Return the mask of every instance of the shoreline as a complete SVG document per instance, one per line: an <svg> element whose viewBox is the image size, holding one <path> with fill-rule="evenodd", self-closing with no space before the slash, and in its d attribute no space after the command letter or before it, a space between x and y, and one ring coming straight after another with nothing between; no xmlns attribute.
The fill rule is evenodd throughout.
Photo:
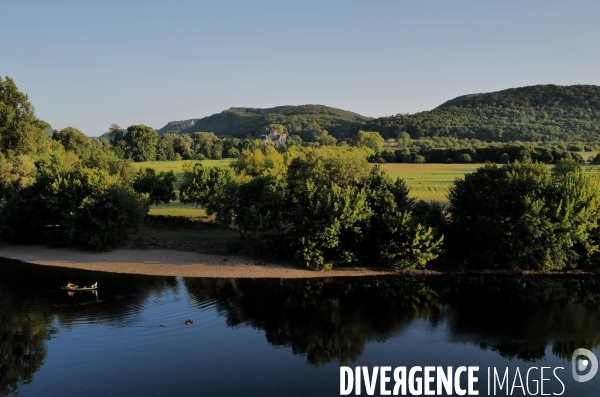
<svg viewBox="0 0 600 397"><path fill-rule="evenodd" d="M99 253L77 248L49 248L43 245L17 245L0 243L0 259L15 260L43 266L50 266L116 273L167 276L218 278L307 278L340 277L375 276L399 274L395 271L383 269L372 269L364 267L346 268L328 271L318 271L298 268L286 263L259 260L233 255L219 255L163 249L118 249Z"/></svg>
<svg viewBox="0 0 600 397"><path fill-rule="evenodd" d="M545 273L529 270L516 271L483 269L460 271L455 269L450 271L436 270L392 270L381 268L357 267L339 268L327 271L319 271L299 268L288 263L260 260L234 255L220 255L168 249L117 249L100 253L72 247L62 248L49 248L43 245L16 245L8 243L0 243L0 259L14 260L42 266L59 267L102 272L159 276L214 278L287 278L291 279L314 278L375 276L400 275L412 276L459 275L499 275L532 276L538 275L569 276L600 275L597 271L574 270Z"/></svg>

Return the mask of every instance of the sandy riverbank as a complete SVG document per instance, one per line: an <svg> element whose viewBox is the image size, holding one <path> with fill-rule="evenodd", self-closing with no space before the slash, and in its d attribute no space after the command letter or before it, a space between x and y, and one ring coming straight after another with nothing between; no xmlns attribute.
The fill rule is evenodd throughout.
<svg viewBox="0 0 600 397"><path fill-rule="evenodd" d="M0 244L0 258L12 259L40 265L75 268L79 269L119 273L170 276L224 278L303 278L349 276L364 276L393 274L393 272L363 268L357 268L327 271L314 271L302 269L286 264L259 261L237 256L223 256L181 251L157 249L118 249L107 252L97 253L75 248L60 248L52 249L39 245L20 245Z"/></svg>

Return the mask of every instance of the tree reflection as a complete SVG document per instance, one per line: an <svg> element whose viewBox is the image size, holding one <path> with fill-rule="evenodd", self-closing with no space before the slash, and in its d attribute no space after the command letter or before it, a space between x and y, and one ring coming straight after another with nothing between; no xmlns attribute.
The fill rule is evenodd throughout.
<svg viewBox="0 0 600 397"><path fill-rule="evenodd" d="M343 363L359 359L368 341L383 341L405 330L416 320L425 320L433 327L442 322L448 325L449 337L454 341L474 344L484 349L490 349L507 358L534 361L545 358L547 348L551 345L553 354L564 359L570 359L572 352L581 347L593 350L600 346L600 283L593 278L544 277L540 276L519 277L495 276L451 277L442 276L423 278L416 277L290 280L226 280L184 279L191 296L200 303L212 299L217 301L217 308L226 318L229 326L247 325L264 331L267 339L272 345L291 347L293 353L306 355L308 363L318 367L334 359Z"/></svg>
<svg viewBox="0 0 600 397"><path fill-rule="evenodd" d="M39 266L15 261L0 259L0 397L4 397L16 391L20 385L30 383L34 375L42 366L47 354L46 341L59 332L54 326L57 320L61 328L71 328L74 324L83 320L87 323L97 323L110 326L123 326L134 320L140 307L149 297L177 288L177 280L173 277L159 277L115 274ZM99 293L99 299L91 293L68 295L66 291L60 291L59 287L69 281L79 281L91 282L97 281L102 288Z"/></svg>
<svg viewBox="0 0 600 397"><path fill-rule="evenodd" d="M228 325L233 326L244 324L264 330L268 341L275 346L290 346L294 354L305 354L309 363L317 367L335 359L343 362L354 361L362 354L366 342L373 340L382 341L406 327L416 318L426 318L433 322L437 322L442 309L437 294L421 281L412 279L371 278L367 279L346 279L341 282L328 279L306 280L257 280L245 279L231 280L218 289L211 285L212 281L204 279L184 279L190 294L200 302L206 298L205 291L209 290L218 291L220 299L217 308L226 316Z"/></svg>

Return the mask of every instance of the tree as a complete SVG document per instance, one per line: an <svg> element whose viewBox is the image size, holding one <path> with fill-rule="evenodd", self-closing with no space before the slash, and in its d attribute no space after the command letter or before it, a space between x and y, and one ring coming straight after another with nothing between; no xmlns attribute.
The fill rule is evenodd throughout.
<svg viewBox="0 0 600 397"><path fill-rule="evenodd" d="M118 124L112 124L110 128L108 133L109 141L111 145L116 146L119 142L123 140L125 135L125 130L121 128Z"/></svg>
<svg viewBox="0 0 600 397"><path fill-rule="evenodd" d="M193 138L186 134L179 134L173 136L173 148L174 152L179 154L183 159L189 159L193 158L194 154L194 148L193 150L194 143Z"/></svg>
<svg viewBox="0 0 600 397"><path fill-rule="evenodd" d="M488 165L466 176L464 180L457 180L451 189L449 197L450 203L449 211L451 218L448 248L458 258L489 266L548 271L577 266L580 255L577 251L595 252L597 243L588 242L589 236L598 226L600 191L596 174L585 174L578 170L566 174L557 184L543 164L514 162L500 167ZM584 249L585 244L591 244Z"/></svg>
<svg viewBox="0 0 600 397"><path fill-rule="evenodd" d="M161 203L167 204L176 199L177 195L174 191L174 184L177 179L173 171L161 172L157 175L155 170L151 168L147 168L143 169L140 169L136 178L133 184L133 190L147 198L148 205L157 205Z"/></svg>
<svg viewBox="0 0 600 397"><path fill-rule="evenodd" d="M398 142L402 144L403 147L409 147L411 144L411 137L406 131L402 131L398 133L396 138Z"/></svg>
<svg viewBox="0 0 600 397"><path fill-rule="evenodd" d="M157 132L152 128L141 124L139 125L133 125L127 128L127 132L124 134L123 139L127 144L129 148L131 157L135 162L152 161L156 159L156 147L159 137Z"/></svg>
<svg viewBox="0 0 600 397"><path fill-rule="evenodd" d="M556 178L560 178L564 176L569 173L574 172L580 168L576 160L569 158L565 158L559 160L552 169L552 175Z"/></svg>
<svg viewBox="0 0 600 397"><path fill-rule="evenodd" d="M354 141L354 145L358 147L366 147L377 153L381 151L384 143L384 138L377 132L368 132L359 130L355 137Z"/></svg>
<svg viewBox="0 0 600 397"><path fill-rule="evenodd" d="M224 192L225 186L233 180L233 176L230 169L218 167L204 167L199 163L184 172L184 180L180 188L180 201L185 204L194 204L197 206L201 206L207 209L207 213L214 214L218 205L218 201Z"/></svg>
<svg viewBox="0 0 600 397"><path fill-rule="evenodd" d="M597 165L600 164L600 153L599 153L595 155L597 156L590 156L589 162L591 163L589 164L593 164Z"/></svg>
<svg viewBox="0 0 600 397"><path fill-rule="evenodd" d="M313 132L313 140L318 143L322 146L335 146L337 139L329 134L327 130L320 130L322 131L317 131Z"/></svg>
<svg viewBox="0 0 600 397"><path fill-rule="evenodd" d="M45 153L49 148L47 136L44 132L44 129L51 127L48 124L36 118L34 108L28 100L28 96L18 90L13 80L8 76L3 81L0 76L0 153L28 154L31 155Z"/></svg>
<svg viewBox="0 0 600 397"><path fill-rule="evenodd" d="M466 153L463 153L459 156L458 161L460 163L470 163L472 160L470 155Z"/></svg>
<svg viewBox="0 0 600 397"><path fill-rule="evenodd" d="M61 143L65 150L71 151L75 153L80 157L83 157L87 155L89 151L91 145L89 137L82 132L75 128L71 127L67 127L61 130L53 132L52 139Z"/></svg>
<svg viewBox="0 0 600 397"><path fill-rule="evenodd" d="M159 137L157 145L157 160L162 161L170 161L175 159L175 150L174 148L177 135L173 134L164 134Z"/></svg>

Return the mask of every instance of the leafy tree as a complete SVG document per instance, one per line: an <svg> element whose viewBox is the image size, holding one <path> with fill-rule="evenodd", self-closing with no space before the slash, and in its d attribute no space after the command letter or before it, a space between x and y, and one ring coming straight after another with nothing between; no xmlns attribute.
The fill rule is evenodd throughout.
<svg viewBox="0 0 600 397"><path fill-rule="evenodd" d="M133 184L133 189L138 193L146 197L148 205L157 205L161 203L167 204L176 199L177 195L174 191L174 184L177 179L173 171L161 172L157 175L155 170L151 168L146 168L144 169L140 169L136 178Z"/></svg>
<svg viewBox="0 0 600 397"><path fill-rule="evenodd" d="M458 159L458 162L463 163L470 163L472 160L470 155L465 153L464 153L460 155Z"/></svg>
<svg viewBox="0 0 600 397"><path fill-rule="evenodd" d="M317 131L313 132L312 140L318 143L322 146L335 146L337 141L337 139L329 134L327 130L320 130L322 131Z"/></svg>
<svg viewBox="0 0 600 397"><path fill-rule="evenodd" d="M58 131L53 131L52 139L61 143L65 150L71 151L75 153L80 157L83 157L87 155L90 148L91 142L89 137L82 132L72 127L68 127Z"/></svg>
<svg viewBox="0 0 600 397"><path fill-rule="evenodd" d="M117 183L118 179L102 170L78 167L73 170L59 175L48 183L40 193L40 197L49 213L52 223L59 226L48 231L46 235L52 245L80 245L97 250L102 250L127 238L126 229L137 227L145 216L147 210L136 195L131 191Z"/></svg>
<svg viewBox="0 0 600 397"><path fill-rule="evenodd" d="M384 138L377 132L368 132L359 130L354 139L354 145L358 147L366 147L377 153L381 151L384 143Z"/></svg>
<svg viewBox="0 0 600 397"><path fill-rule="evenodd" d="M225 186L234 180L230 169L218 167L204 167L199 163L192 168L185 171L183 183L180 187L180 201L185 204L194 204L197 206L201 206L207 209L207 213L215 214L215 208L218 208L218 201L224 192Z"/></svg>
<svg viewBox="0 0 600 397"><path fill-rule="evenodd" d="M333 183L328 186L319 186L311 182L307 182L305 192L306 197L302 205L296 207L291 222L293 226L292 237L296 246L296 258L307 267L318 269L331 269L334 265L354 262L358 259L356 255L355 248L348 244L343 244L344 235L360 233L359 222L364 221L371 215L367 202L365 192L354 187L342 187Z"/></svg>
<svg viewBox="0 0 600 397"><path fill-rule="evenodd" d="M402 131L398 133L396 137L397 141L405 147L409 147L411 144L411 136L406 131Z"/></svg>
<svg viewBox="0 0 600 397"><path fill-rule="evenodd" d="M130 189L117 185L111 185L106 190L94 192L83 200L74 212L62 222L61 228L68 244L77 244L97 251L104 250L127 239L127 229L138 229L146 215L147 210L139 198Z"/></svg>
<svg viewBox="0 0 600 397"><path fill-rule="evenodd" d="M558 161L552 169L552 174L555 178L559 178L563 177L567 174L575 171L579 169L579 166L576 160L566 158Z"/></svg>
<svg viewBox="0 0 600 397"><path fill-rule="evenodd" d="M0 76L0 153L8 154L10 152L18 155L23 154L32 155L46 153L49 147L47 137L43 130L50 127L48 124L36 118L33 106L29 103L27 95L19 91L14 82L9 76L3 80Z"/></svg>
<svg viewBox="0 0 600 397"><path fill-rule="evenodd" d="M165 134L160 136L157 145L157 160L162 161L170 161L175 159L175 141L178 135L172 134Z"/></svg>
<svg viewBox="0 0 600 397"><path fill-rule="evenodd" d="M126 131L117 124L112 124L109 130L108 134L108 138L111 145L116 146L120 141L124 140L125 135Z"/></svg>
<svg viewBox="0 0 600 397"><path fill-rule="evenodd" d="M585 243L590 233L598 227L598 203L600 191L596 189L599 178L594 174L584 174L580 171L567 173L557 185L544 165L516 162L499 167L490 164L466 176L464 180L457 180L451 189L449 197L450 203L451 229L448 247L456 257L489 266L493 265L514 268L547 271L577 266L577 261L580 255L576 246ZM585 252L596 251L591 245Z"/></svg>
<svg viewBox="0 0 600 397"><path fill-rule="evenodd" d="M248 149L244 149L236 160L231 163L231 166L237 174L242 174L248 176L273 175L281 175L285 170L284 156L271 146L264 146L260 149L256 149L252 150Z"/></svg>
<svg viewBox="0 0 600 397"><path fill-rule="evenodd" d="M594 164L596 165L600 164L600 153L599 153L595 155L597 156L591 157L590 158L590 164Z"/></svg>
<svg viewBox="0 0 600 397"><path fill-rule="evenodd" d="M127 132L124 134L123 139L128 145L130 156L135 162L151 161L156 159L156 147L159 137L157 132L152 128L141 124L139 125L133 125L127 128Z"/></svg>

